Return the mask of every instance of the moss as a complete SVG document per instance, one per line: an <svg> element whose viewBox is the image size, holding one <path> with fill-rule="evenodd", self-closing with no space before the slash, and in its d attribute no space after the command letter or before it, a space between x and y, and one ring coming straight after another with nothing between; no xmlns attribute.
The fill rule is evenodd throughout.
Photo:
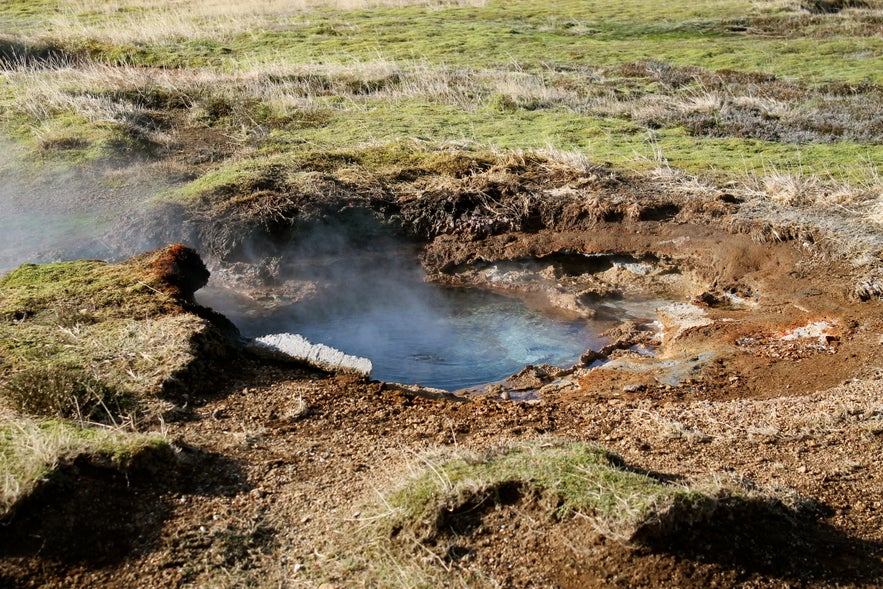
<svg viewBox="0 0 883 589"><path fill-rule="evenodd" d="M39 265L25 264L0 279L0 316L6 321L36 320L50 313L55 321L59 310L66 309L78 314L97 313L103 317L124 316L155 316L169 309L170 301L156 296L155 291L160 282L158 276L151 276L142 270L141 275L126 265L115 265L93 260L80 260Z"/></svg>
<svg viewBox="0 0 883 589"><path fill-rule="evenodd" d="M623 468L618 458L604 448L581 443L547 444L536 443L477 458L456 458L431 465L383 500L391 515L385 522L390 534L397 535L405 533L419 538L444 532L437 527L444 524L444 515L461 511L465 506L493 502L502 485L518 488L521 495L546 495L554 506L553 515L559 519L579 513L605 522L605 527L622 532L627 538L644 523L668 509L676 502L686 505L700 496L681 487L669 486L647 475Z"/></svg>

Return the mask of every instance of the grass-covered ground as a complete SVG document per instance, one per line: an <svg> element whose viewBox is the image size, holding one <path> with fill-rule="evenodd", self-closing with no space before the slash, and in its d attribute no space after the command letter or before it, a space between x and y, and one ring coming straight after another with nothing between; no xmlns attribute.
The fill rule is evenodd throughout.
<svg viewBox="0 0 883 589"><path fill-rule="evenodd" d="M331 216L356 202L426 240L449 230L456 239L535 230L531 222L576 231L597 222L654 220L652 211L685 211L676 223L702 221L747 201L740 231L761 233L756 242L799 239L809 251L819 228L841 249L858 252L846 265L865 273L868 300L880 297L879 248L867 228L883 220L883 0L697 0L690 2L572 0L542 4L525 0L300 0L296 2L11 0L0 5L0 161L2 233L51 234L55 223L78 237L122 223L141 237L180 239L183 231L205 255L231 262L256 235L285 239L297 221ZM199 356L223 357L230 326L192 305L193 284L176 284L161 252L119 264L90 261L21 266L0 279L0 516L83 454L123 472L132 455L166 443L128 431L163 425L165 416L193 410L181 431L236 459L192 488L162 487L162 496L184 515L146 542L161 556L141 563L157 583L225 585L338 581L375 585L499 584L502 564L460 565L482 551L482 525L513 514L523 528L586 525L582 534L625 540L674 511L676 528L721 498L647 470L629 469L602 447L575 442L540 444L527 433L557 432L546 407L519 406L511 411L544 414L532 425L498 419L518 442L495 452L456 451L436 460L420 454L413 478L376 475L378 462L356 457L340 483L324 465L353 440L333 440L333 453L292 459L360 423L375 428L359 452L371 454L393 434L404 448L422 443L444 406L426 408L415 426L404 410L387 432L384 390L297 374L256 403L249 397L233 421L224 394L249 395L250 383L225 391L203 415L187 406L209 378ZM326 505L314 523L308 493L322 493L333 510L376 483L376 500L333 529L345 537L319 555L314 539L328 537ZM782 573L785 579L861 582L874 565L836 576L825 567ZM39 178L73 193L63 209L57 196L33 204L41 214L25 221L22 202L43 199ZM440 425L440 440L497 435L467 420L463 430ZM298 491L278 506L269 505L274 480ZM568 425L567 437L579 439L603 417ZM653 460L637 439L632 457L649 469ZM746 580L738 558L721 581ZM300 541L312 551L296 563L286 561ZM322 423L348 402L359 412ZM387 395L399 404L423 403L401 391ZM721 460L682 468L705 472L721 467ZM267 406L297 402L297 412L263 410ZM584 435L616 443L610 429ZM161 524L139 522L131 529L158 530ZM780 501L766 489L757 504ZM855 433L862 445L880 431ZM865 411L877 428L879 407ZM230 496L256 511L231 507ZM304 393L327 404L305 405ZM152 213L132 217L141 203ZM828 547L812 541L813 555ZM180 579L161 576L180 568Z"/></svg>
<svg viewBox="0 0 883 589"><path fill-rule="evenodd" d="M403 183L403 165L446 176L452 170L435 167L439 149L473 158L515 151L541 151L569 162L607 165L616 170L677 176L793 204L816 204L877 222L883 215L880 175L883 170L883 30L880 1L829 3L829 13L813 4L779 0L656 4L637 0L623 3L561 2L541 7L529 2L395 2L205 3L7 2L0 5L0 127L23 154L0 163L7 175L34 179L70 166L119 169L148 168L152 184L173 187L157 201L178 203L183 219L197 226L203 252L225 255L237 245L204 220L219 211L263 214L258 224L286 223L291 201L332 185L368 192ZM117 190L126 177L102 172L82 189ZM108 226L107 215L84 209L81 223ZM126 201L101 207L119 217L134 205ZM284 170L289 182L266 181L267 167ZM228 229L233 234L255 229L249 223ZM189 240L179 232L169 239Z"/></svg>
<svg viewBox="0 0 883 589"><path fill-rule="evenodd" d="M115 425L160 419L168 407L157 399L173 393L175 383L201 355L208 353L213 344L222 355L225 324L199 308L192 301L192 292L206 281L209 274L193 252L178 245L117 264L88 260L38 265L26 264L0 278L0 404L25 415L103 422ZM188 382L186 393L197 390Z"/></svg>
<svg viewBox="0 0 883 589"><path fill-rule="evenodd" d="M216 130L234 153L318 151L415 138L431 142L470 142L506 149L551 148L582 153L595 161L648 170L662 162L694 172L761 175L770 171L861 179L880 173L882 127L879 111L883 65L880 7L875 1L832 14L811 14L794 1L666 3L632 2L560 2L541 7L529 2L324 2L241 4L216 2L182 6L169 2L8 2L0 6L3 122L8 133L30 144L35 154L83 161L121 156L166 157L192 142L195 130Z"/></svg>

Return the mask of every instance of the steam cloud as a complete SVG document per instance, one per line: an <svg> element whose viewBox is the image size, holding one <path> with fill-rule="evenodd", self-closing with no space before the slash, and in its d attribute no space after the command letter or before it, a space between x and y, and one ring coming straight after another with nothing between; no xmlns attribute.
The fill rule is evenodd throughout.
<svg viewBox="0 0 883 589"><path fill-rule="evenodd" d="M118 222L161 188L145 164L134 162L129 166L118 163L114 167L84 166L73 169L48 164L42 169L23 159L14 145L0 142L0 152L5 156L0 164L0 275L26 262L47 262L81 258L116 259L134 254L125 236L119 233ZM138 243L137 247L149 249L166 243Z"/></svg>

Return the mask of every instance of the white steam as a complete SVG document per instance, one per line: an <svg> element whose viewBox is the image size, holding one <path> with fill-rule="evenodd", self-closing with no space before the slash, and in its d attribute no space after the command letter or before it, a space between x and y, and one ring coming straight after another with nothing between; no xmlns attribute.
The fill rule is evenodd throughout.
<svg viewBox="0 0 883 589"><path fill-rule="evenodd" d="M14 145L0 142L0 228L0 275L24 263L35 263L84 258L115 259L135 253L127 250L127 236L116 233L119 222L164 186L158 183L148 164L140 163L115 167L91 165L76 167L54 163L27 162Z"/></svg>

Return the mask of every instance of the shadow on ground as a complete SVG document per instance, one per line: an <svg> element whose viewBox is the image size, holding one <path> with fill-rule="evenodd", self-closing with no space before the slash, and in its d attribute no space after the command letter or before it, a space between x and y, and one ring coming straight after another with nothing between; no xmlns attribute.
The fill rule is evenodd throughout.
<svg viewBox="0 0 883 589"><path fill-rule="evenodd" d="M821 520L827 513L824 507L815 505L795 511L778 501L729 497L720 501L707 519L687 525L678 525L678 516L674 515L671 522L662 522L661 528L637 538L638 542L655 552L666 553L700 563L714 564L750 575L757 574L800 583L824 583L833 585L878 583L883 581L883 545L853 537Z"/></svg>
<svg viewBox="0 0 883 589"><path fill-rule="evenodd" d="M5 576L3 562L16 568L30 558L63 566L80 565L92 567L113 566L134 555L148 553L158 546L164 522L171 516L177 495L186 494L213 496L231 496L250 490L240 464L222 456L187 447L174 452L168 449L151 451L148 456L140 456L130 468L119 470L93 456L80 456L59 468L2 523L3 532L0 536L0 586Z"/></svg>

